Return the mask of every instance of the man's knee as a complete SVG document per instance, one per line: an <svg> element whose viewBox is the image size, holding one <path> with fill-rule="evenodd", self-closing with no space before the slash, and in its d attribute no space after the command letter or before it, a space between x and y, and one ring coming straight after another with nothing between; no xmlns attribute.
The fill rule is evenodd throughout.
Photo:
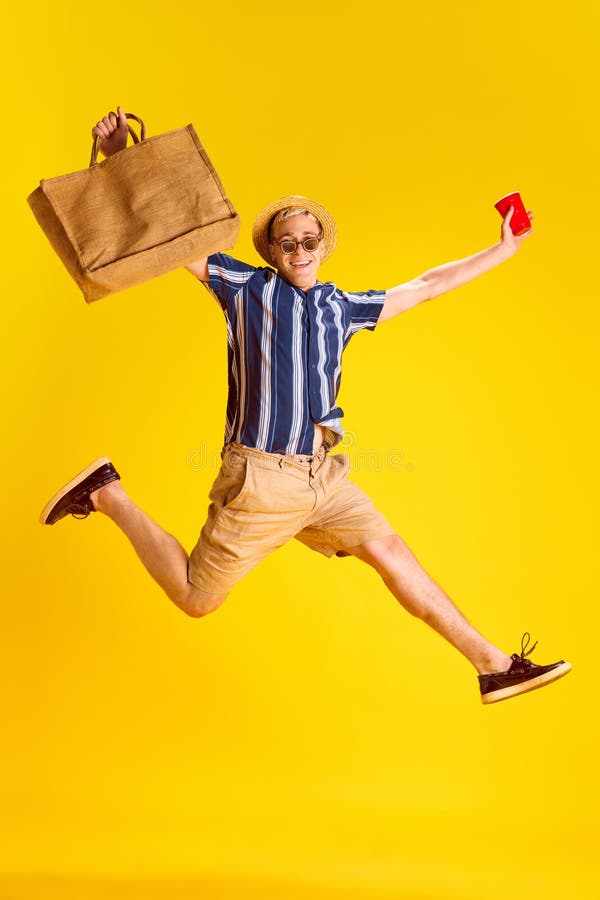
<svg viewBox="0 0 600 900"><path fill-rule="evenodd" d="M413 553L398 534L391 534L384 537L366 542L359 546L351 549L352 554L373 567L378 573L383 575L394 568L402 558L415 558Z"/></svg>
<svg viewBox="0 0 600 900"><path fill-rule="evenodd" d="M178 600L177 605L189 616L197 618L202 617L216 610L224 602L228 595L227 593L210 593L202 591L189 583L185 596Z"/></svg>

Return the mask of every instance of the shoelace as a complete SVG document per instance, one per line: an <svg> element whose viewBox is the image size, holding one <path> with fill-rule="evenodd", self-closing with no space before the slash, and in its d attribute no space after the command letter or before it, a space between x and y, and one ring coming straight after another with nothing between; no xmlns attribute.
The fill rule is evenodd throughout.
<svg viewBox="0 0 600 900"><path fill-rule="evenodd" d="M537 645L537 641L536 640L530 648L529 645L531 636L529 632L525 632L522 637L521 651L520 656L521 660L525 660L525 658L531 654Z"/></svg>
<svg viewBox="0 0 600 900"><path fill-rule="evenodd" d="M74 517L75 519L82 520L86 518L90 515L90 510L88 505L73 503L68 506L66 512Z"/></svg>

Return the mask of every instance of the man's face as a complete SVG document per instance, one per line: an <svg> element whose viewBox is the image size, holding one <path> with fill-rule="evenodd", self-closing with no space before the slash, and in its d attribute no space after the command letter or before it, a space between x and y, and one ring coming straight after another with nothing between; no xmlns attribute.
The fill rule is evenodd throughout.
<svg viewBox="0 0 600 900"><path fill-rule="evenodd" d="M321 242L315 251L306 251L300 242L312 237L320 237L321 231L319 224L312 217L304 215L297 215L277 224L274 228L271 237L270 250L277 269L280 275L293 285L303 290L307 290L317 282L317 272L322 259L323 243ZM279 245L282 240L292 240L298 243L293 253L284 253Z"/></svg>

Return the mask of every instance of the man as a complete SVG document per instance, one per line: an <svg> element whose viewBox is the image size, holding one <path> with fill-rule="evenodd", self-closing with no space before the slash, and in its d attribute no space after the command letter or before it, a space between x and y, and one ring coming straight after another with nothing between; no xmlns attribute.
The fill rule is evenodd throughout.
<svg viewBox="0 0 600 900"><path fill-rule="evenodd" d="M270 267L256 268L220 253L187 266L220 302L227 324L229 356L229 392L222 466L210 492L211 505L199 541L189 557L178 541L154 522L128 497L110 460L102 456L62 488L43 509L41 522L51 525L68 514L84 517L94 510L106 514L125 532L149 573L178 607L192 616L203 616L220 606L233 586L260 560L293 537L327 556L354 556L373 567L405 609L426 622L460 651L477 669L482 702L494 702L538 688L566 674L572 666L562 660L542 667L529 661L529 634L523 636L520 654L507 655L479 634L420 565L415 556L361 489L348 479L348 457L328 452L342 439L341 409L335 404L341 377L341 354L355 332L376 325L469 281L517 253L524 237L515 237L510 229L511 209L505 218L499 243L468 258L440 266L390 290L349 293L316 279L320 264L334 251L337 227L329 212L313 200L297 196L283 198L263 210L253 226L254 247ZM93 127L105 156L126 147L127 120L119 107L118 119L112 113Z"/></svg>

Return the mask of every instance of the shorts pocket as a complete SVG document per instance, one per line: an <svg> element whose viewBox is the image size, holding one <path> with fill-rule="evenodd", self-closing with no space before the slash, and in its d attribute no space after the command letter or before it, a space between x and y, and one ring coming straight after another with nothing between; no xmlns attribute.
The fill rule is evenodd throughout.
<svg viewBox="0 0 600 900"><path fill-rule="evenodd" d="M230 508L238 504L248 492L251 472L250 460L240 454L229 453L223 460L221 468L209 494L209 499L222 509Z"/></svg>
<svg viewBox="0 0 600 900"><path fill-rule="evenodd" d="M333 467L337 469L341 477L347 476L350 471L350 459L348 455L343 453L337 453L330 456L330 459Z"/></svg>

